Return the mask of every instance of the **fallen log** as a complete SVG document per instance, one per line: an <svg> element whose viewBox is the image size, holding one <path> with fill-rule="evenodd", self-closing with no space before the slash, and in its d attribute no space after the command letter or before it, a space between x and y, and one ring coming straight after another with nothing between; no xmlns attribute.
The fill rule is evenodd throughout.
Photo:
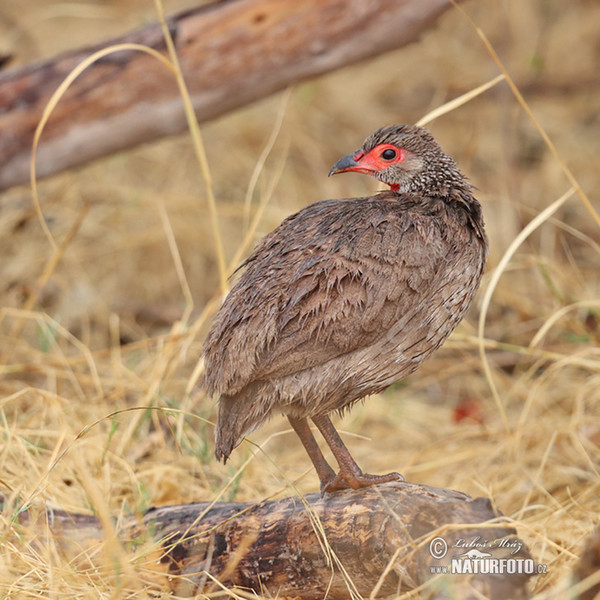
<svg viewBox="0 0 600 600"><path fill-rule="evenodd" d="M446 0L372 0L357 2L353 0L229 0L208 5L168 18L168 24L198 119L205 121L282 89L291 84L403 46L417 39L451 4ZM133 146L185 130L186 124L181 99L172 73L156 59L142 52L121 51L97 61L75 80L56 108L43 134L37 157L37 175L42 177ZM72 70L94 52L109 45L126 42L144 44L167 55L160 25L155 24L102 44L69 52L49 60L0 73L0 189L28 181L30 155L34 132L49 98Z"/></svg>
<svg viewBox="0 0 600 600"><path fill-rule="evenodd" d="M347 490L331 494L288 497L254 504L234 503L199 503L150 509L140 518L128 517L114 527L116 535L135 556L134 568L147 589L164 590L185 597L239 587L266 595L314 600L388 596L422 588L420 598L487 598L501 600L528 598L526 584L534 566L526 546L515 535L515 529L501 521L487 498L473 499L463 493L408 483L391 483L355 491ZM81 567L87 574L114 567L114 557L105 559L105 565L97 564L103 553L86 551L105 536L99 518L60 511L21 513L21 527L26 520L42 540L53 539L72 565L74 556L87 557ZM517 572L477 573L487 557ZM50 528L51 536L47 537L44 527Z"/></svg>

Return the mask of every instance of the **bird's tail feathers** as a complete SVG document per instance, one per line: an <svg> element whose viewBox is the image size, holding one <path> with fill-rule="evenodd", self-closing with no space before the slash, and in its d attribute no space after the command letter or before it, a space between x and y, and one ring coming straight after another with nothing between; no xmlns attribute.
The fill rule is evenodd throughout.
<svg viewBox="0 0 600 600"><path fill-rule="evenodd" d="M251 402L240 394L232 396L221 396L219 400L218 419L215 437L215 455L218 461L226 463L233 449L241 443L245 436L261 426L268 418L268 412L259 412L251 408Z"/></svg>

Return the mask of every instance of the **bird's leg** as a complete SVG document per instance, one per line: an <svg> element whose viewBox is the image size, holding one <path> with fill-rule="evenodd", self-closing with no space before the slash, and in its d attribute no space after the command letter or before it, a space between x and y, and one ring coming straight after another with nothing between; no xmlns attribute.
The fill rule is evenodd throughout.
<svg viewBox="0 0 600 600"><path fill-rule="evenodd" d="M331 449L339 465L340 469L338 475L323 488L322 484L322 491L329 492L350 487L356 489L382 483L394 481L402 481L405 479L398 473L393 472L383 475L373 475L363 473L353 458L327 415L312 416L313 421L323 436L323 437Z"/></svg>
<svg viewBox="0 0 600 600"><path fill-rule="evenodd" d="M327 486L336 479L336 474L326 460L311 431L308 422L306 418L295 418L288 416L288 419L292 427L300 439L308 454L317 472L320 482L321 492L324 492Z"/></svg>

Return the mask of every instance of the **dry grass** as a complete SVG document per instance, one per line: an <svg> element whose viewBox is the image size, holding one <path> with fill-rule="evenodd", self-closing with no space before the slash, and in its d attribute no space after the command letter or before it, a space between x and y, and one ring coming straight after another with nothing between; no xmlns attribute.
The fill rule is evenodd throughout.
<svg viewBox="0 0 600 600"><path fill-rule="evenodd" d="M63 252L31 309L24 309L53 253L34 213L28 187L5 191L1 200L0 425L0 493L10 501L2 520L0 589L5 597L147 598L124 551L111 541L108 515L140 513L150 506L216 499L254 500L290 492L286 477L303 492L316 490L317 480L303 451L279 418L251 437L264 452L245 442L225 468L212 459L215 403L192 391L202 342L220 283L213 231L202 178L189 137L181 136L110 158L39 183L40 202L51 234ZM492 249L479 302L445 347L408 381L358 406L340 423L343 430L373 438L368 441L347 437L358 462L371 472L402 471L408 480L488 496L515 524L537 561L548 564L548 574L531 582L538 599L567 584L569 572L600 512L600 350L600 249L598 226L578 195L573 195L527 237L503 267L486 312L483 344L490 371L486 376L479 350L477 320L486 289L518 233L571 187L558 159L568 164L578 182L597 205L600 122L598 117L597 30L600 7L590 2L551 3L510 1L466 3L465 8L488 37L557 149L557 160L504 82L432 123L430 128L479 188ZM257 209L263 211L253 239L273 228L284 216L317 199L370 193L375 182L356 175L327 180L328 167L382 123L417 122L426 112L498 75L499 70L469 24L454 10L417 45L297 87L291 94L271 98L202 127L227 262L232 263ZM122 566L95 573L65 560L54 540L39 541L31 530L10 525L15 509L26 503L99 514L108 526L105 553ZM76 45L85 28L101 38L117 32L122 14L130 26L152 15L152 6L140 1L108 5L98 28L98 15L48 19L48 3L29 0L28 9L13 15L14 47L52 53L59 43ZM483 421L454 421L455 408L470 400ZM271 151L258 161L282 110L283 120Z"/></svg>

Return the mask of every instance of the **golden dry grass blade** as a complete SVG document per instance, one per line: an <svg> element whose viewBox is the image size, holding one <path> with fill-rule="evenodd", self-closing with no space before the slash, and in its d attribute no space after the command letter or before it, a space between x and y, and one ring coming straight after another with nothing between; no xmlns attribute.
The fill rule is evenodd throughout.
<svg viewBox="0 0 600 600"><path fill-rule="evenodd" d="M23 323L26 321L32 321L38 324L43 328L47 328L51 330L55 336L59 336L64 339L81 353L85 360L91 374L91 380L94 386L96 395L101 396L103 392L102 384L96 363L90 349L59 323L55 321L45 314L19 309L2 308L0 312L3 316L15 317L15 323ZM77 388L81 393L81 399L85 397L71 368L70 360L55 343L54 337L50 341L59 354L61 362L72 381L76 390ZM7 366L0 366L0 374L9 373L11 369Z"/></svg>
<svg viewBox="0 0 600 600"><path fill-rule="evenodd" d="M560 166L567 179L576 192L598 227L600 227L600 216L596 211L579 183L559 154L554 144L545 130L531 109L515 83L497 54L494 48L485 34L476 24L462 7L454 0L450 0L453 5L462 15L468 22L475 31L483 43L493 60L501 71L515 97L525 112L536 128L539 134L555 159Z"/></svg>
<svg viewBox="0 0 600 600"><path fill-rule="evenodd" d="M269 137L258 159L249 182L244 200L243 217L244 229L248 229L249 225L251 204L259 177L264 168L265 163L274 146L282 127L285 114L292 92L294 88L290 86L285 91L282 96L275 120Z"/></svg>
<svg viewBox="0 0 600 600"><path fill-rule="evenodd" d="M478 336L459 334L455 334L453 339L466 341L468 345L479 348L482 342L485 350L496 350L509 352L515 354L552 362L565 361L570 361L572 365L586 369L592 372L596 372L600 370L600 353L596 348L584 351L588 357L543 350L533 347L503 342L488 338L482 338ZM598 356L598 359L594 359L593 356Z"/></svg>
<svg viewBox="0 0 600 600"><path fill-rule="evenodd" d="M67 246L79 229L89 209L89 205L84 206L69 232L61 242L57 244L47 224L42 211L38 193L36 171L36 156L41 136L48 121L56 106L74 80L92 64L98 60L112 53L127 50L146 52L160 61L168 68L172 70L172 65L167 59L154 49L142 45L129 43L110 46L95 53L83 61L73 69L50 98L35 129L32 147L30 165L30 181L33 202L39 221L53 252L38 282L37 288L32 291L24 306L25 310L31 310L60 260ZM18 338L20 324L16 323L13 336ZM0 363L5 361L5 356L0 356Z"/></svg>
<svg viewBox="0 0 600 600"><path fill-rule="evenodd" d="M554 447L556 442L556 432L554 432L547 445L541 461L530 485L528 492L523 499L521 510L516 513L515 517L517 520L521 520L525 512L530 505L530 500L536 489L540 484L541 475L545 468L546 468L550 453Z"/></svg>
<svg viewBox="0 0 600 600"><path fill-rule="evenodd" d="M227 269L228 277L232 274L239 265L241 259L246 252L252 241L266 209L273 195L277 183L285 165L287 158L287 151L283 151L277 167L268 188L262 197L259 206L256 211L251 223L241 243L229 264Z"/></svg>
<svg viewBox="0 0 600 600"><path fill-rule="evenodd" d="M118 537L113 517L109 512L108 506L104 499L100 490L89 473L89 466L75 453L74 458L78 468L78 477L95 510L101 524L103 532L103 552L105 556L105 564L113 573L119 584L125 587L130 587L142 597L149 597L134 569L127 553Z"/></svg>
<svg viewBox="0 0 600 600"><path fill-rule="evenodd" d="M434 109L420 119L415 125L424 126L436 119L462 106L493 87L504 80L505 76L501 74L489 81Z"/></svg>
<svg viewBox="0 0 600 600"><path fill-rule="evenodd" d="M212 178L198 122L196 118L191 99L182 73L174 43L165 18L161 0L155 0L156 9L175 75L181 97L184 104L184 109L194 148L201 170L205 185L215 243L215 250L219 271L221 292L227 289L226 264L216 202L213 189Z"/></svg>
<svg viewBox="0 0 600 600"><path fill-rule="evenodd" d="M571 188L564 194L528 223L526 227L518 234L504 254L495 269L483 295L478 325L479 350L485 374L491 389L496 406L501 417L507 432L509 432L510 428L504 407L495 384L491 368L485 350L484 338L486 317L490 306L491 300L499 280L516 251L526 239L566 202L573 194L575 190Z"/></svg>
<svg viewBox="0 0 600 600"><path fill-rule="evenodd" d="M90 210L90 204L85 204L80 210L70 229L58 245L54 244L52 253L38 279L37 284L29 293L23 305L23 311L26 313L33 310L38 300L40 295L46 286L60 261L65 251L74 238L81 227L85 218ZM14 338L18 338L22 332L24 324L24 320L17 320L13 325L10 336ZM5 364L8 358L8 353L0 353L0 365Z"/></svg>
<svg viewBox="0 0 600 600"><path fill-rule="evenodd" d="M534 348L539 345L542 340L553 326L562 318L570 312L579 308L587 308L596 307L600 308L600 301L586 300L582 300L568 305L561 308L548 318L533 337L529 344L529 348Z"/></svg>
<svg viewBox="0 0 600 600"><path fill-rule="evenodd" d="M41 136L52 113L70 85L92 64L105 56L121 51L138 51L147 53L160 61L169 69L173 71L173 66L164 56L152 48L138 44L126 43L106 47L92 54L73 69L53 94L46 105L34 133L30 165L30 181L34 206L44 232L53 250L56 250L56 243L48 227L42 211L38 193L36 171L36 155Z"/></svg>
<svg viewBox="0 0 600 600"><path fill-rule="evenodd" d="M388 562L385 568L382 572L380 577L377 583L372 590L369 596L369 600L374 600L377 596L386 578L393 568L395 563L401 552L403 548L398 548L392 556Z"/></svg>
<svg viewBox="0 0 600 600"><path fill-rule="evenodd" d="M159 214L161 218L178 279L186 304L185 310L181 320L182 324L187 324L190 315L193 309L194 305L193 297L190 288L185 272L173 230L165 207L163 202L159 200L158 204ZM177 334L180 328L174 326L172 333Z"/></svg>

